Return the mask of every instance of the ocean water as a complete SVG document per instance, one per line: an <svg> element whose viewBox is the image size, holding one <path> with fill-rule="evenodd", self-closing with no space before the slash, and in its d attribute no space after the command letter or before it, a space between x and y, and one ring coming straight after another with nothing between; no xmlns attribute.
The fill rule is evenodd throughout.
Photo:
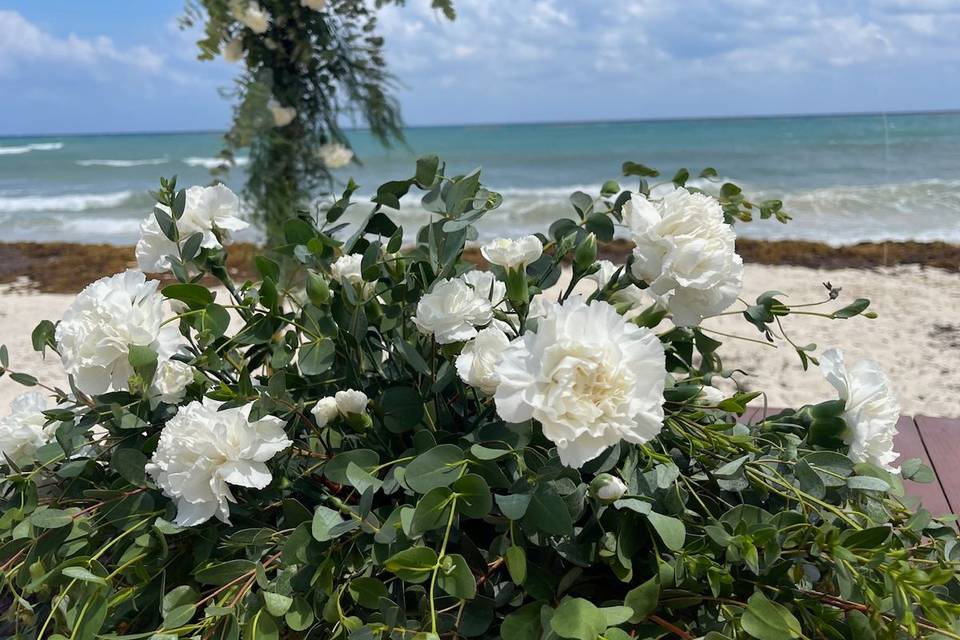
<svg viewBox="0 0 960 640"><path fill-rule="evenodd" d="M781 198L795 219L787 225L767 221L736 225L739 234L749 237L811 239L838 245L867 240L943 240L960 243L960 113L944 113L553 124L423 127L408 129L406 145L383 150L362 130L350 137L362 163L337 171L338 181L354 177L365 200L383 180L410 177L417 156L434 153L446 161L449 174L482 167L484 184L504 194L503 206L484 220L481 236L542 230L553 220L572 213L567 197L576 189L595 193L606 179L617 179L622 161L633 160L661 169L667 180L676 168L686 165L694 175L704 166L715 166L723 179L735 180L751 198ZM0 225L3 242L16 240L133 243L139 222L151 211L152 202L146 190L156 188L159 176L179 175L180 185L207 184L222 140L219 133L158 134L0 138ZM409 233L426 219L416 198L408 198L397 216ZM243 158L224 181L238 190L245 179ZM634 188L634 179L623 179L622 187ZM701 180L695 186L719 188Z"/></svg>

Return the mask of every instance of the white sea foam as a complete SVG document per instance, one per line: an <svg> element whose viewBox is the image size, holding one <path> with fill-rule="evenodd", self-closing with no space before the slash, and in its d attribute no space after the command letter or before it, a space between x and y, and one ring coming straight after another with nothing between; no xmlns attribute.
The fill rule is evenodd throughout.
<svg viewBox="0 0 960 640"><path fill-rule="evenodd" d="M19 155L29 153L33 151L49 151L63 149L63 142L56 142L54 143L35 143L17 146L0 146L0 155Z"/></svg>
<svg viewBox="0 0 960 640"><path fill-rule="evenodd" d="M169 162L169 158L153 158L133 160L97 159L92 159L80 160L75 163L78 165L87 167L92 166L115 167L119 168L158 165Z"/></svg>
<svg viewBox="0 0 960 640"><path fill-rule="evenodd" d="M761 189L733 178L753 202L775 197L784 200L784 209L794 217L794 222L783 224L770 220L735 225L739 236L768 239L809 239L835 244L846 244L864 241L905 240L960 242L960 180L921 180L857 186L843 185L805 189ZM76 241L130 243L136 240L138 223L150 209L150 196L135 190L96 194L76 193L53 195L17 191L0 192L0 221L9 239L49 239L52 235L69 232ZM596 197L601 186L597 183L547 187L502 189L503 204L478 222L480 241L502 234L519 235L535 232L547 232L550 223L559 217L578 218L569 200L570 193L579 190ZM412 241L417 229L431 219L431 214L421 208L419 195L413 193L402 199L402 210L388 212L404 227L408 241ZM343 221L355 225L371 210L370 195L357 194ZM691 185L715 192L720 185L691 181ZM636 180L622 179L621 187L636 189Z"/></svg>
<svg viewBox="0 0 960 640"><path fill-rule="evenodd" d="M762 190L735 178L720 178L713 181L691 180L686 184L715 194L723 183L731 180L743 188L746 196L755 202L771 199L782 199L785 209L794 219L791 223L782 224L772 219L736 224L737 233L746 237L772 239L808 239L836 245L868 241L904 240L960 242L960 180L925 180L875 185L841 185L809 189L777 190ZM505 228L512 235L546 231L551 223L561 216L576 219L577 215L569 201L570 194L580 190L596 198L601 185L572 184L553 187L500 189L503 201L500 207L481 219L477 226L481 241L504 233ZM390 212L411 237L416 228L430 220L430 214L420 207L419 196L412 194L402 200L400 212ZM344 221L356 223L370 211L370 194L353 197L355 204L344 217ZM652 189L654 197L662 195L672 187L669 183ZM620 184L623 188L636 189L635 179L623 179ZM616 235L625 235L626 231L618 226Z"/></svg>
<svg viewBox="0 0 960 640"><path fill-rule="evenodd" d="M106 209L118 207L130 200L135 194L131 191L120 191L111 193L95 194L71 194L32 196L0 197L0 212L4 213L21 212L80 212L95 209Z"/></svg>
<svg viewBox="0 0 960 640"><path fill-rule="evenodd" d="M215 157L198 157L194 156L185 158L182 161L189 166L211 169L223 166L231 166L231 163L223 158ZM249 162L249 158L243 156L235 158L232 164L235 166L246 166Z"/></svg>

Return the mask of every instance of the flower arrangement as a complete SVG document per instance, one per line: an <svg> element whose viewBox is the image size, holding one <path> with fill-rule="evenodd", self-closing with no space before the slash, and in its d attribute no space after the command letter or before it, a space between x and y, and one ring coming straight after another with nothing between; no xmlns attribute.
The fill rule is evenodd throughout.
<svg viewBox="0 0 960 640"><path fill-rule="evenodd" d="M631 192L609 181L598 196L573 193L570 214L541 235L483 243L484 271L463 258L478 220L498 208L502 197L481 185L479 172L450 176L436 157L418 160L414 177L381 185L369 214L354 228L340 223L357 187L352 183L319 217L297 216L283 226L283 242L255 259L260 280L234 284L226 268L228 232L241 226L238 201L223 186L182 190L164 179L136 252L142 270L167 272L165 287L134 270L95 282L80 293L60 323L42 322L33 332L34 347L62 360L70 387L26 395L0 423L0 562L3 635L19 638L204 639L350 638L354 640L468 638L615 640L634 638L726 639L960 637L957 531L903 495L902 479L930 480L919 460L899 460L892 443L899 411L888 381L875 363L846 363L840 351L793 345L783 328L790 315L815 313L842 321L870 315L867 300L839 303L840 290L830 286L824 300L789 306L776 291L739 302L742 262L735 252L734 220L786 216L776 201L752 203L731 183L712 195L687 185L687 170L653 191L654 169L626 162L623 173L640 184ZM819 365L838 397L764 418L747 409L761 394L742 390L739 372L723 368L719 342L701 321L735 312L763 339L786 341L807 365ZM412 248L388 212L418 189L434 220L417 231ZM598 242L611 240L619 226L636 244L624 265L598 260ZM39 382L13 367L0 347L0 371L30 388Z"/></svg>

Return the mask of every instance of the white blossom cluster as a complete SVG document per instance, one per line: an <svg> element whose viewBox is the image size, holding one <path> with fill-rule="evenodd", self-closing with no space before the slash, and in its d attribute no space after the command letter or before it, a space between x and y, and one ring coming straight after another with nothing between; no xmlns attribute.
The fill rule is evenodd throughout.
<svg viewBox="0 0 960 640"><path fill-rule="evenodd" d="M894 473L900 472L894 464L898 457L894 447L894 439L898 432L897 425L900 415L900 406L888 378L878 363L872 360L862 360L848 366L840 349L829 349L820 355L820 368L825 378L837 391L841 400L845 402L843 417L847 427L843 438L849 446L848 456L856 462L868 462Z"/></svg>
<svg viewBox="0 0 960 640"><path fill-rule="evenodd" d="M267 103L267 108L270 112L273 119L274 126L280 128L287 126L293 121L298 111L293 107L284 105L272 96Z"/></svg>
<svg viewBox="0 0 960 640"><path fill-rule="evenodd" d="M237 501L229 485L263 490L272 480L272 474L265 463L292 444L284 432L284 421L272 415L249 421L250 406L222 408L220 403L206 398L202 402L194 401L181 408L162 430L157 448L145 469L165 495L174 499L177 506L176 524L183 526L192 526L202 523L215 516L223 522L229 522L229 503Z"/></svg>
<svg viewBox="0 0 960 640"><path fill-rule="evenodd" d="M230 3L230 8L234 18L255 33L261 35L269 29L271 21L271 15L254 0L232 0Z"/></svg>
<svg viewBox="0 0 960 640"><path fill-rule="evenodd" d="M340 390L333 396L321 398L311 411L319 427L326 426L339 416L346 418L355 415L359 415L364 413L369 402L368 396L361 391L352 389Z"/></svg>
<svg viewBox="0 0 960 640"><path fill-rule="evenodd" d="M579 467L619 441L642 443L654 438L661 428L665 372L663 350L655 335L626 321L644 301L645 292L633 284L617 289L610 300L627 313L622 317L610 303L571 296L561 305L540 294L531 299L527 317L537 319L537 328L513 339L510 324L492 318L494 309L505 310L505 285L488 272L473 270L459 277L438 282L420 301L413 322L440 344L464 343L455 362L459 378L482 394L494 397L499 416L510 423L536 418L566 464ZM734 238L715 199L678 188L657 204L635 196L626 214L637 244L633 275L648 284L657 302L667 306L677 326L697 325L707 315L722 312L734 301L741 286L742 262L734 250ZM895 471L893 441L900 410L888 381L875 362L861 362L848 369L838 351L825 352L820 367L846 403L847 440L852 458ZM535 238L516 240L499 239L481 248L489 262L510 269L521 269L539 257L543 245ZM600 268L589 277L600 289L608 284L619 268L609 261L599 261ZM706 386L696 402L713 407L724 399L724 393Z"/></svg>
<svg viewBox="0 0 960 640"><path fill-rule="evenodd" d="M649 292L668 308L676 326L696 326L706 316L722 312L736 300L742 286L743 262L735 250L735 235L730 225L725 223L722 208L717 200L707 195L678 188L657 201L650 200L640 194L634 194L624 207L624 216L635 244L633 270L635 277L649 284Z"/></svg>
<svg viewBox="0 0 960 640"><path fill-rule="evenodd" d="M207 249L221 248L230 238L230 233L248 228L249 224L240 217L240 200L227 186L219 184L209 187L194 186L187 189L185 207L181 218L175 221L181 242L197 232L202 234L201 247ZM171 266L169 257L179 255L178 246L163 233L155 215L151 213L140 225L140 235L135 250L139 268L144 272L153 273L168 271ZM157 204L158 208L170 214L170 208Z"/></svg>
<svg viewBox="0 0 960 640"><path fill-rule="evenodd" d="M352 150L341 144L337 143L330 143L319 146L318 154L325 166L329 169L336 169L348 165L352 160L354 155Z"/></svg>
<svg viewBox="0 0 960 640"><path fill-rule="evenodd" d="M6 458L15 461L31 456L41 447L53 438L55 430L54 426L46 426L47 420L42 413L47 407L47 402L42 393L32 391L20 395L11 402L9 414L0 419L0 466L5 464Z"/></svg>
<svg viewBox="0 0 960 640"><path fill-rule="evenodd" d="M186 384L182 366L167 363L183 346L184 342L175 323L165 323L170 316L169 306L158 289L158 281L147 279L141 271L129 270L123 273L103 278L87 286L75 299L57 326L55 335L62 363L66 372L74 377L77 388L87 394L96 395L112 390L126 390L134 371L129 361L130 346L148 347L158 355L159 383L158 393L172 397Z"/></svg>

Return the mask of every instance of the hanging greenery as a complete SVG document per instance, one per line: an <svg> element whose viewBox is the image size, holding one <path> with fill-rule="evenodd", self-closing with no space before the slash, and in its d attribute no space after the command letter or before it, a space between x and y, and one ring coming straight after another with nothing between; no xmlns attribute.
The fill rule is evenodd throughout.
<svg viewBox="0 0 960 640"><path fill-rule="evenodd" d="M383 39L377 32L376 9L388 4L404 4L390 0L378 0L375 5L365 0L188 0L182 24L185 28L203 24L204 36L198 43L201 59L211 60L219 55L243 66L233 89L224 94L234 102L233 122L225 137L223 164L214 171L218 176L235 164L238 150L247 149L245 197L255 220L271 240L278 239L283 222L295 216L297 211L309 208L312 199L332 189L331 171L350 162L353 155L341 125L345 123L368 127L374 138L386 145L402 140L400 105L392 95L394 83L383 56ZM433 7L450 19L455 17L451 0L434 0Z"/></svg>

